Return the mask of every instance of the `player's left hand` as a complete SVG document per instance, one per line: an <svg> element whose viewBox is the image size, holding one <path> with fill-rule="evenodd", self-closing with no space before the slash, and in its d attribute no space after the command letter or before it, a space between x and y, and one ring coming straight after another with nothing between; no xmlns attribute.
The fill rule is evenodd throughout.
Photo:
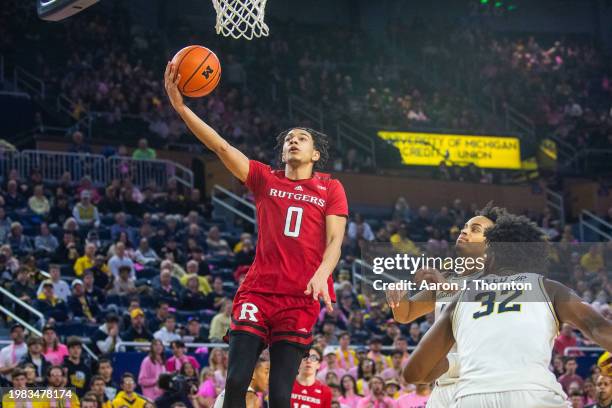
<svg viewBox="0 0 612 408"><path fill-rule="evenodd" d="M312 295L313 299L317 301L322 297L328 311L333 311L333 307L329 293L328 289L327 278L324 278L322 274L317 271L308 283L304 295Z"/></svg>

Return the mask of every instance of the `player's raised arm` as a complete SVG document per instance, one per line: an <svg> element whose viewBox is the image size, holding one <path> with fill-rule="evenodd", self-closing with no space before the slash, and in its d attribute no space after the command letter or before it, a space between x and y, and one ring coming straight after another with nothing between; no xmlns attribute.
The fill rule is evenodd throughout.
<svg viewBox="0 0 612 408"><path fill-rule="evenodd" d="M402 374L404 379L408 383L428 383L441 375L448 370L449 366L448 361L446 357L451 349L455 342L452 330L452 316L456 306L457 301L453 301L449 306L445 308L441 316L427 332L420 342L415 350L410 356Z"/></svg>
<svg viewBox="0 0 612 408"><path fill-rule="evenodd" d="M435 311L436 294L435 291L427 290L421 291L410 298L406 298L407 291L394 290L386 292L387 300L392 311L394 319L399 323L406 324ZM434 269L419 269L415 274L415 282L419 283L423 281L430 283L441 283L447 281L440 272Z"/></svg>
<svg viewBox="0 0 612 408"><path fill-rule="evenodd" d="M554 308L561 323L568 323L577 328L587 337L608 351L612 351L612 323L599 313L592 306L585 302L567 287L558 282L550 280L545 280L544 283L546 290L553 302Z"/></svg>
<svg viewBox="0 0 612 408"><path fill-rule="evenodd" d="M249 170L249 159L241 152L230 144L200 118L188 107L184 103L183 97L178 88L180 77L174 64L168 62L165 72L164 78L166 91L173 107L181 117L187 126L202 143L219 157L229 171L241 181L246 181Z"/></svg>

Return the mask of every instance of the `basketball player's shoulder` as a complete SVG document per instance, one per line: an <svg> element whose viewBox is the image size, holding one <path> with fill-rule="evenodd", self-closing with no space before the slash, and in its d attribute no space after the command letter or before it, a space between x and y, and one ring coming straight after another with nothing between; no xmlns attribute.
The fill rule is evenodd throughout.
<svg viewBox="0 0 612 408"><path fill-rule="evenodd" d="M315 184L317 185L320 190L327 191L343 189L341 182L337 179L332 177L332 175L328 173L319 172L315 172L312 179Z"/></svg>

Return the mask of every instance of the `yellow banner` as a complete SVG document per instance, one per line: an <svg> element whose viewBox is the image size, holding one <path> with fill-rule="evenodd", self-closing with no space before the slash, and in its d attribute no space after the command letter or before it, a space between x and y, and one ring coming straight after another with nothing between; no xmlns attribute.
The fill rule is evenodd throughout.
<svg viewBox="0 0 612 408"><path fill-rule="evenodd" d="M478 167L484 168L507 169L521 169L520 140L515 137L503 137L439 134L404 132L379 131L378 135L381 139L392 142L400 151L403 163L407 165L438 166L441 161L445 161L449 164L460 165L466 165L473 163Z"/></svg>

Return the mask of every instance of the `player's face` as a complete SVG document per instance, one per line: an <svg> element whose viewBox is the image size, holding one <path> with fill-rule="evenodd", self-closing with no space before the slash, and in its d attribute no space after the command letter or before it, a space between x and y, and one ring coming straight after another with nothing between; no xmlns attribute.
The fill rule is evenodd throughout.
<svg viewBox="0 0 612 408"><path fill-rule="evenodd" d="M253 384L255 389L260 392L265 392L268 388L269 378L270 364L267 360L263 362L259 363L255 371Z"/></svg>
<svg viewBox="0 0 612 408"><path fill-rule="evenodd" d="M482 216L477 216L470 219L464 226L456 242L457 251L464 256L482 256L485 251L485 238L484 233L486 229L493 226L493 222L487 218Z"/></svg>
<svg viewBox="0 0 612 408"><path fill-rule="evenodd" d="M318 370L320 366L320 362L321 358L316 351L310 350L308 357L303 358L299 370L301 374L308 376L315 375Z"/></svg>
<svg viewBox="0 0 612 408"><path fill-rule="evenodd" d="M313 137L307 131L300 129L293 129L286 135L283 146L282 157L284 163L288 163L295 166L300 164L313 163L319 160L321 154L315 149Z"/></svg>
<svg viewBox="0 0 612 408"><path fill-rule="evenodd" d="M596 384L597 394L598 401L604 401L609 402L612 397L612 377L605 376L601 375L598 379Z"/></svg>

